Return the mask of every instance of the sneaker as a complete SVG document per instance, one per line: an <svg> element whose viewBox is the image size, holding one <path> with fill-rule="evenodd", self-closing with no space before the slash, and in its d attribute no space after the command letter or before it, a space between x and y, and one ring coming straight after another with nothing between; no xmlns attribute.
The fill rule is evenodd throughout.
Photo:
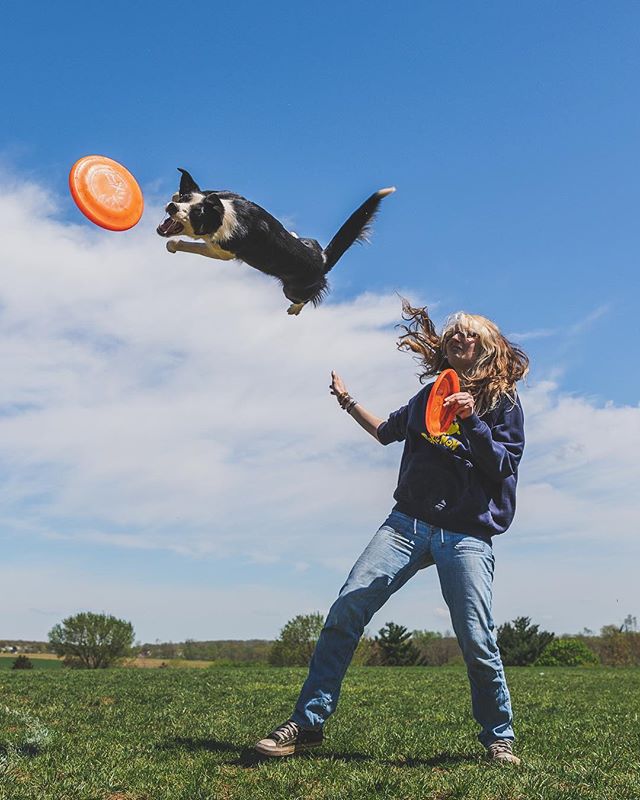
<svg viewBox="0 0 640 800"><path fill-rule="evenodd" d="M490 761L502 763L511 763L518 766L521 763L519 758L514 755L512 748L512 741L505 739L498 739L489 745L487 749L487 756Z"/></svg>
<svg viewBox="0 0 640 800"><path fill-rule="evenodd" d="M323 741L323 730L303 730L293 720L289 720L277 728L266 737L257 742L255 749L259 754L276 757L292 755L321 745Z"/></svg>

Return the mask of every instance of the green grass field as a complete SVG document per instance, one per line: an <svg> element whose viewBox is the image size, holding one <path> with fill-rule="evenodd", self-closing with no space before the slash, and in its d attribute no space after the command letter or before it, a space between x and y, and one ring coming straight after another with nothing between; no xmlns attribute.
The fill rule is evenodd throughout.
<svg viewBox="0 0 640 800"><path fill-rule="evenodd" d="M56 658L43 658L36 656L30 656L30 659L33 665L33 669L42 670L55 670L62 669L63 667L62 661ZM17 657L16 655L6 656L0 656L0 671L11 670L14 663Z"/></svg>
<svg viewBox="0 0 640 800"><path fill-rule="evenodd" d="M254 741L287 717L305 673L304 669L257 668L214 668L199 670L124 669L93 672L39 669L0 673L0 798L13 800L186 800L368 798L495 799L631 800L640 798L640 671L636 669L508 669L508 677L517 717L517 751L524 761L520 769L485 763L470 713L466 675L462 668L353 668L347 675L340 709L328 725L326 745L315 753L280 761L260 761L250 748Z"/></svg>

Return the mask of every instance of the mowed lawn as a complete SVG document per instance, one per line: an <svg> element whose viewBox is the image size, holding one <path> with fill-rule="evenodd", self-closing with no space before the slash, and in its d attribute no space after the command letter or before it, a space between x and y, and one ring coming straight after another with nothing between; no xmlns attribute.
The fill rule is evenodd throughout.
<svg viewBox="0 0 640 800"><path fill-rule="evenodd" d="M188 800L358 798L450 799L577 798L629 800L640 798L640 669L511 668L508 677L517 716L518 752L524 763L518 768L486 764L470 712L467 680L463 668L353 668L348 673L340 708L327 727L327 741L319 751L293 759L262 761L251 751L251 743L287 717L306 671L299 669L257 668L161 669L118 669L92 672L36 668L32 671L0 671L0 797L4 800Z"/></svg>

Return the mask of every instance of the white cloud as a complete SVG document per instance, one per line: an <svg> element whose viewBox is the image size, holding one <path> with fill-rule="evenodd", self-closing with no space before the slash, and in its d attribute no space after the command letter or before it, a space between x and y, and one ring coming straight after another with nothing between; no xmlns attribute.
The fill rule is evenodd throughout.
<svg viewBox="0 0 640 800"><path fill-rule="evenodd" d="M397 296L365 294L352 301L305 309L298 318L289 317L278 285L244 265L212 261L185 254L169 255L153 228L162 211L149 209L137 229L122 235L56 221L54 201L37 185L1 192L0 211L6 232L2 242L0 298L0 469L2 476L0 518L5 537L27 549L66 540L125 549L168 550L188 556L225 558L261 566L260 592L281 601L279 625L300 609L293 590L285 601L269 583L270 565L291 563L292 579L302 586L310 574L326 571L332 588L389 508L401 449L377 447L337 406L327 392L331 368L341 372L352 394L381 416L402 404L418 388L411 359L396 352L393 325L400 315ZM624 561L638 555L634 527L638 509L631 487L640 436L640 408L596 407L589 399L569 396L553 383L543 381L523 393L527 419L528 446L523 464L517 521L512 532L495 544L499 559L503 547L524 585L536 582L546 564L567 547L585 547L596 564L602 547L614 547ZM438 592L428 589L423 612L401 598L393 601L409 627L441 627ZM567 583L552 589L556 604L564 603L567 587L580 584L578 569L570 560L564 566ZM591 623L599 602L594 595L576 610L575 629ZM613 587L623 573L611 564L602 585ZM30 597L30 606L46 607L41 597ZM139 597L118 588L121 596ZM522 589L513 584L514 600Z"/></svg>
<svg viewBox="0 0 640 800"><path fill-rule="evenodd" d="M353 391L375 396L385 412L404 396L394 382L403 380L391 338L381 330L397 319L397 301L391 297L364 296L351 304L305 310L300 318L290 318L277 284L243 266L166 254L163 242L147 227L124 237L56 223L49 219L34 227L27 222L36 215L37 195L29 190L7 210L14 236L4 243L0 356L6 378L2 391L1 450L11 479L5 486L5 508L21 506L21 518L57 536L66 533L58 519L84 520L87 538L111 536L121 544L155 545L195 551L223 550L230 538L252 549L257 525L282 531L275 548L282 547L290 535L282 528L303 511L319 513L354 481L352 444L361 449L361 442L326 391L332 366L347 373ZM36 493L40 499L36 510L27 512L23 504ZM380 385L371 366L389 378ZM324 479L328 470L338 478L333 485ZM337 453L333 444L341 439L344 452Z"/></svg>
<svg viewBox="0 0 640 800"><path fill-rule="evenodd" d="M636 543L638 503L633 487L637 473L636 453L640 443L640 407L594 406L588 399L562 394L554 384L546 382L525 393L527 414L526 429L529 442L521 472L522 484L519 497L520 509L518 525L530 539L553 542L566 539L592 544L615 539L615 546L625 543L633 548Z"/></svg>

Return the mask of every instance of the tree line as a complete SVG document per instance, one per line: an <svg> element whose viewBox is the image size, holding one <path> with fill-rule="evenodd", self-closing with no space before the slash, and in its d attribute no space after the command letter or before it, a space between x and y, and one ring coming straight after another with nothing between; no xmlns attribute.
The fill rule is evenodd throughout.
<svg viewBox="0 0 640 800"><path fill-rule="evenodd" d="M556 637L553 633L542 630L527 617L522 616L497 628L497 639L503 662L507 666L584 666L600 664L610 666L640 666L640 634L634 617L627 617L622 626L606 625L598 637L589 632L577 635ZM393 622L387 622L374 637L364 636L357 647L353 663L368 666L437 666L463 664L462 654L454 637L427 630L410 631L405 627ZM298 615L285 625L269 654L269 663L279 666L304 666L308 663L323 624L322 614Z"/></svg>
<svg viewBox="0 0 640 800"><path fill-rule="evenodd" d="M83 612L67 618L49 631L48 649L64 659L64 665L73 668L106 668L133 656L206 660L213 663L244 664L270 664L276 666L307 666L325 620L320 613L299 615L287 622L274 642L263 640L239 640L173 643L134 644L134 629L132 623L104 614ZM621 625L605 625L598 636L588 629L577 635L555 637L553 633L542 630L527 617L521 616L498 627L497 640L505 666L586 666L599 664L609 666L640 666L640 635L636 618L629 614ZM437 666L463 664L463 659L455 637L434 631L422 630L411 631L396 622L387 622L375 636L363 635L352 663L364 666ZM15 668L29 668L28 659L20 658Z"/></svg>

